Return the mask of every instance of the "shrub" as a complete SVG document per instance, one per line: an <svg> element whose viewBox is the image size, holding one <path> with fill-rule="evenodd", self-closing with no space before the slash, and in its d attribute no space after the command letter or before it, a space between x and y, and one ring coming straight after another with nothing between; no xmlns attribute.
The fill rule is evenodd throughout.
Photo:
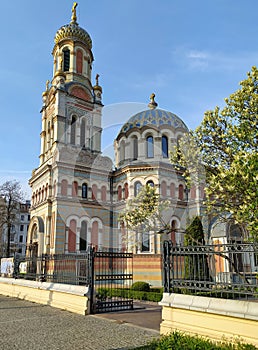
<svg viewBox="0 0 258 350"><path fill-rule="evenodd" d="M133 283L131 287L131 290L138 291L148 292L150 291L150 287L149 283L140 281Z"/></svg>

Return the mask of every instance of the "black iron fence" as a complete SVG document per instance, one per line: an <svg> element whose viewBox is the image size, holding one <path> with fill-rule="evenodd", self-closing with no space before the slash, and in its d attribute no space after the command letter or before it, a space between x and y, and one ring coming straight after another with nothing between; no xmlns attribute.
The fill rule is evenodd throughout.
<svg viewBox="0 0 258 350"><path fill-rule="evenodd" d="M164 292L168 292L190 294L206 296L238 299L247 298L258 298L258 243L243 243L221 244L204 245L194 244L190 246L180 246L174 245L169 241L165 241L163 247L163 268Z"/></svg>

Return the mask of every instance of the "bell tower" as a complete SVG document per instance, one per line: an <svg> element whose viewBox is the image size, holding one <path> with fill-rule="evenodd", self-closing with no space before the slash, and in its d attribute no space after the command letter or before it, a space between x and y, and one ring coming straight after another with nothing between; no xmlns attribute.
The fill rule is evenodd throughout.
<svg viewBox="0 0 258 350"><path fill-rule="evenodd" d="M82 251L86 241L90 242L90 234L101 237L102 233L96 230L104 224L99 221L102 215L107 222L110 215L105 212L110 208L103 209L97 201L99 196L96 189L100 186L105 202L107 188L105 184L109 184L109 174L112 168L112 162L109 158L101 156L102 110L102 89L99 83L99 74L96 75L96 81L92 85L92 68L93 58L91 37L86 31L78 25L76 9L78 4L74 2L72 9L71 23L62 26L56 33L54 40L53 57L53 75L51 80L47 80L45 90L42 95L43 105L41 110L42 118L40 161L39 167L32 172L30 183L32 190L31 222L28 232L28 245L35 244L39 247L38 254L47 253L61 253ZM73 228L77 217L77 228ZM92 218L93 212L96 218ZM87 225L87 231L83 230ZM96 207L99 211L97 215Z"/></svg>
<svg viewBox="0 0 258 350"><path fill-rule="evenodd" d="M51 82L48 80L46 84L46 88L42 95L43 100L42 115L41 149L40 158L41 165L52 157L56 149L57 143L69 146L86 149L93 153L101 153L101 136L102 130L101 126L102 102L102 88L98 85L99 74L96 78L96 83L93 87L91 80L93 58L92 49L92 41L89 34L82 28L78 25L76 11L77 3L75 2L72 8L72 15L70 23L61 27L56 33L54 41L55 43L52 53L53 57L53 76Z"/></svg>

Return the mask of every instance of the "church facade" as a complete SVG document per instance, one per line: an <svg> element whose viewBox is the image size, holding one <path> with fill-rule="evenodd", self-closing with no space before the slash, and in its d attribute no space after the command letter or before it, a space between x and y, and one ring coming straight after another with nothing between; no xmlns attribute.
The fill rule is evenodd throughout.
<svg viewBox="0 0 258 350"><path fill-rule="evenodd" d="M137 254L150 255L160 254L162 236L152 232L142 232L135 234L134 242L128 243L126 228L121 226L118 219L119 213L124 210L127 200L136 196L142 186L149 184L156 187L161 199L168 199L169 207L164 214L164 221L172 226L168 236L177 243L183 242L183 232L186 226L187 218L202 214L204 192L203 185L187 189L182 173L170 162L169 152L188 129L184 122L175 114L158 108L154 94L151 95L150 102L145 110L129 118L122 127L114 142L115 163L101 153L102 119L102 91L98 74L93 85L91 76L93 58L91 38L88 33L77 24L76 2L72 10L71 22L61 27L56 33L53 51L53 76L51 82L47 81L43 95L40 164L32 173L30 184L32 190L31 215L27 244L33 247L34 254L64 254L85 252L90 244L99 250L132 251Z"/></svg>

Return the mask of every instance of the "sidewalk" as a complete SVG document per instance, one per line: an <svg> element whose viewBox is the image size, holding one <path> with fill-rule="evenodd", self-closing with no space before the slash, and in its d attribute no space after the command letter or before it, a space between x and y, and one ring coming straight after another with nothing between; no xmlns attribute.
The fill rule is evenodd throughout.
<svg viewBox="0 0 258 350"><path fill-rule="evenodd" d="M152 338L158 336L157 326L159 312L157 308L151 306L146 309L133 312L125 312L117 314L104 314L89 316L84 316L75 314L48 306L33 303L0 295L0 349L11 350L72 350L124 350L129 349L146 344Z"/></svg>

